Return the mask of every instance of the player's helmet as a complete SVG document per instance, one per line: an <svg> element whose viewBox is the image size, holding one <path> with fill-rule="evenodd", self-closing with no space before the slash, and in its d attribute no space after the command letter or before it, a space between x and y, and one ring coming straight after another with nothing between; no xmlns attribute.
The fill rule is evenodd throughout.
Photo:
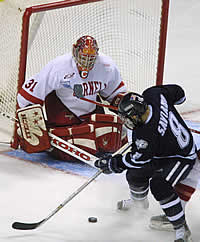
<svg viewBox="0 0 200 242"><path fill-rule="evenodd" d="M144 100L143 96L140 95L136 93L130 92L131 93L127 93L121 100L118 107L118 114L124 123L127 128L132 129L133 129L140 126L144 123L141 117L145 113L147 109L147 105L145 101Z"/></svg>
<svg viewBox="0 0 200 242"><path fill-rule="evenodd" d="M81 37L77 40L76 44L73 45L73 55L76 63L78 67L79 71L90 71L93 67L97 57L99 48L98 49L97 41L92 37L87 35Z"/></svg>

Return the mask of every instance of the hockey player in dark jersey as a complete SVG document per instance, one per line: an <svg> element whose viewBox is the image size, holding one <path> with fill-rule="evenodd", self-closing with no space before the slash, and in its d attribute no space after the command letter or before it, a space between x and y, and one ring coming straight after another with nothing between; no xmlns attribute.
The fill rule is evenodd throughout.
<svg viewBox="0 0 200 242"><path fill-rule="evenodd" d="M180 242L191 241L191 234L186 222L184 210L179 197L174 188L179 182L186 178L192 169L196 158L196 147L191 132L173 105L182 104L185 100L185 95L183 89L177 85L163 85L149 88L144 91L142 95L134 93L129 93L124 96L119 105L119 113L127 128L134 130L132 140L133 142L132 151L123 156L119 155L112 157L103 158L95 162L96 167L101 168L105 174L116 173L120 173L124 170L127 170L126 175L130 190L131 200L123 200L118 203L118 208L121 209L128 207L126 203L140 204L145 208L149 207L147 198L149 187L155 199L159 202L161 207L167 218L172 224L175 230L176 234L175 242Z"/></svg>

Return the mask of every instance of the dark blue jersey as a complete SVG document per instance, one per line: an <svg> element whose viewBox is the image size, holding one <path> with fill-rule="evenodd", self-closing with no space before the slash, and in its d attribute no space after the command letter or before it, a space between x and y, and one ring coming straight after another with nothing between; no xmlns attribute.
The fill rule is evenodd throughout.
<svg viewBox="0 0 200 242"><path fill-rule="evenodd" d="M189 159L194 160L196 157L196 149L192 135L189 129L173 105L182 103L185 99L185 95L183 90L180 86L176 85L164 85L162 86L157 86L146 89L143 93L144 99L148 105L150 112L145 124L140 127L136 128L133 132L133 151L130 153L128 153L124 160L125 165L129 167L139 168L146 164L155 160L158 161L169 160L172 158Z"/></svg>

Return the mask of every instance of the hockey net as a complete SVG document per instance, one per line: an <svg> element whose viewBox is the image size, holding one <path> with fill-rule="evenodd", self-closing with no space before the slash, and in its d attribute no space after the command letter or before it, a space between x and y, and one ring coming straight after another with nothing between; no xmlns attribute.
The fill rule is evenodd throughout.
<svg viewBox="0 0 200 242"><path fill-rule="evenodd" d="M168 15L169 0L68 0L57 2L49 0L4 0L4 2L0 2L0 30L1 34L0 43L0 66L1 70L0 75L0 112L15 116L16 106L16 95L19 89L22 85L25 79L40 71L42 67L52 59L67 52L71 52L73 43L82 35L90 35L96 38L101 52L112 57L114 61L120 69L121 75L127 86L129 91L141 92L149 86L162 83L164 62ZM13 124L7 120L6 127L1 124L1 129L7 132L12 137Z"/></svg>

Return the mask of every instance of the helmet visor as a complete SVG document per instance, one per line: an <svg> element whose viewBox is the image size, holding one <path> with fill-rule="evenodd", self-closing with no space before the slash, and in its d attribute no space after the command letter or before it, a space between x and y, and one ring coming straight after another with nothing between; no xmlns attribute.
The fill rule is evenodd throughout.
<svg viewBox="0 0 200 242"><path fill-rule="evenodd" d="M79 52L77 57L77 61L80 67L85 70L91 70L94 66L96 59L97 55L84 54L80 52Z"/></svg>

